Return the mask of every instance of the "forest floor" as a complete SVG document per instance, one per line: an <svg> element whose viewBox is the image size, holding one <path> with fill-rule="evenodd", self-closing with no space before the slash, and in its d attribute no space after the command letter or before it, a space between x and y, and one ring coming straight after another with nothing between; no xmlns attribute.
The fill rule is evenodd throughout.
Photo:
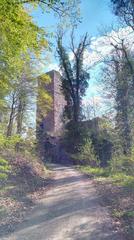
<svg viewBox="0 0 134 240"><path fill-rule="evenodd" d="M95 180L95 183L96 187L102 198L102 206L106 206L109 208L111 215L116 223L117 228L122 229L123 234L125 239L128 240L134 240L134 192L133 192L128 188L124 188L122 185L118 184L113 184L113 182L111 181L106 181L106 179L104 180Z"/></svg>
<svg viewBox="0 0 134 240"><path fill-rule="evenodd" d="M11 167L11 171L9 175L7 180L0 181L0 240L4 236L9 234L15 230L18 223L21 223L29 211L35 207L37 199L40 199L49 187L51 182L50 178L52 174L49 170L45 168L43 163L37 159L29 158L31 157L26 158L21 155L16 155L11 154L10 157L8 153L8 159Z"/></svg>
<svg viewBox="0 0 134 240"><path fill-rule="evenodd" d="M114 220L117 229L121 229L125 240L134 240L134 176L132 176L126 175L122 173L118 173L111 175L107 174L109 173L103 169L86 167L77 167L79 168L81 172L85 173L93 182L95 186L97 191L101 198L101 205L106 207L106 205L109 210L110 214Z"/></svg>
<svg viewBox="0 0 134 240"><path fill-rule="evenodd" d="M49 183L48 187L43 188L39 190L35 193L36 197L32 194L33 195L27 199L33 199L34 205L32 206L30 202L31 210L26 212L25 216L23 221L16 226L13 233L3 233L1 236L1 240L64 240L110 240L124 240L121 230L114 219L115 218L110 217L109 209L106 205L102 205L102 200L101 196L97 193L94 182L93 180L71 167L67 167L56 165L51 166L52 170L52 177Z"/></svg>

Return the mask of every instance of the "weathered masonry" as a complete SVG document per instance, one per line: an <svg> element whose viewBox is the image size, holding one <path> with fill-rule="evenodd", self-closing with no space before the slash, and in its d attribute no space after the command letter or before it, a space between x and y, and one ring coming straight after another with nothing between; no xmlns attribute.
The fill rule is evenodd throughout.
<svg viewBox="0 0 134 240"><path fill-rule="evenodd" d="M52 99L52 104L51 109L43 119L42 119L40 123L43 131L47 133L50 136L60 136L62 132L63 128L63 113L65 104L65 100L61 90L61 76L59 72L54 70L51 71L46 73L46 74L50 76L52 82L47 85L43 86L49 93L51 95ZM37 108L37 116L39 110Z"/></svg>

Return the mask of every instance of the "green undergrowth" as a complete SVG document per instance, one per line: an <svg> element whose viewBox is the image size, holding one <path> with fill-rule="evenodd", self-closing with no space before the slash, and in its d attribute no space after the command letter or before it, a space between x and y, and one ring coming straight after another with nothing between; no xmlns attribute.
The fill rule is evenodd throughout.
<svg viewBox="0 0 134 240"><path fill-rule="evenodd" d="M91 178L95 179L95 184L98 191L101 194L103 201L104 204L108 204L110 211L111 209L111 214L116 220L116 222L119 222L125 236L125 240L132 240L134 235L134 200L133 202L134 196L134 175L128 174L127 172L119 171L114 172L110 171L110 168L104 168L95 167L95 168L88 166L78 166L77 168L83 173L88 175Z"/></svg>
<svg viewBox="0 0 134 240"><path fill-rule="evenodd" d="M87 174L92 177L108 177L109 175L109 173L107 169L100 168L98 167L93 167L95 168L88 166L78 166L78 169L84 173Z"/></svg>
<svg viewBox="0 0 134 240"><path fill-rule="evenodd" d="M37 200L41 195L41 193L44 193L50 177L50 171L38 157L34 155L20 153L10 152L3 152L0 158L0 220L0 240L4 230L4 232L8 231L7 226L10 225L10 229L14 228L14 224L17 224L23 217L23 216Z"/></svg>
<svg viewBox="0 0 134 240"><path fill-rule="evenodd" d="M33 192L44 186L46 180L49 176L49 171L43 163L38 157L30 155L24 155L21 153L16 153L14 152L13 154L8 152L9 153L3 153L3 157L1 158L0 159L0 201L4 196L8 194L10 198L10 192L12 196L12 193L20 191L24 191L24 194L28 194L28 192Z"/></svg>
<svg viewBox="0 0 134 240"><path fill-rule="evenodd" d="M114 209L112 212L112 216L118 219L123 223L122 225L124 229L125 236L126 238L124 239L128 240L132 240L134 235L134 210L128 210L126 209L122 210Z"/></svg>
<svg viewBox="0 0 134 240"><path fill-rule="evenodd" d="M11 170L11 166L9 165L8 161L2 158L0 158L0 181L6 180L8 178L8 174L9 174Z"/></svg>
<svg viewBox="0 0 134 240"><path fill-rule="evenodd" d="M105 168L95 167L95 168L88 166L78 166L77 168L82 172L90 176L91 177L95 178L99 180L102 180L102 177L105 182L105 180L109 182L110 181L114 184L115 184L126 187L127 188L133 191L134 191L134 176L130 175L125 174L127 173L121 172L116 172L114 173L110 172L109 168Z"/></svg>
<svg viewBox="0 0 134 240"><path fill-rule="evenodd" d="M126 211L120 211L114 210L113 212L113 216L120 218L129 219L134 218L134 211L128 211L130 210Z"/></svg>
<svg viewBox="0 0 134 240"><path fill-rule="evenodd" d="M114 182L112 183L118 184L127 188L129 188L129 189L134 191L134 176L128 175L124 173L116 173L109 176L109 178Z"/></svg>
<svg viewBox="0 0 134 240"><path fill-rule="evenodd" d="M0 218L5 217L5 216L7 213L7 208L2 206L0 206Z"/></svg>
<svg viewBox="0 0 134 240"><path fill-rule="evenodd" d="M103 168L99 166L104 162L95 161L91 161L92 157L90 153L90 145L88 145L82 149L82 154L80 155L81 159L77 158L76 165L78 162L77 168L79 171L87 175L91 179L93 179L93 184L101 198L101 204L104 206L108 206L110 212L113 219L117 225L118 230L122 232L126 240L130 240L134 239L134 147L132 147L131 154L127 155L122 154L121 151L114 152L111 160L107 163L107 167Z"/></svg>

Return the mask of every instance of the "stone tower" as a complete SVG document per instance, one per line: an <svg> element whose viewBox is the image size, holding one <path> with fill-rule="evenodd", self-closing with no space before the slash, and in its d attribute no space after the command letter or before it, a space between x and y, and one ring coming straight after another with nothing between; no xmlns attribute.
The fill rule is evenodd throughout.
<svg viewBox="0 0 134 240"><path fill-rule="evenodd" d="M51 83L46 86L45 87L47 91L48 91L52 98L52 105L51 109L46 116L42 119L42 123L41 124L44 132L51 136L60 136L62 132L63 128L63 120L62 122L63 117L63 113L65 104L65 100L63 95L61 91L61 76L59 72L54 70L51 71L46 73L46 74L50 76L51 80ZM37 115L38 113L38 108L37 110Z"/></svg>

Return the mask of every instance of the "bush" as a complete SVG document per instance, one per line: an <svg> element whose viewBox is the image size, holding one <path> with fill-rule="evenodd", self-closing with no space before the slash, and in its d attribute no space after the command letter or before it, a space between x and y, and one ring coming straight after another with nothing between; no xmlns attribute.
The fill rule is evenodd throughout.
<svg viewBox="0 0 134 240"><path fill-rule="evenodd" d="M132 151L131 155L115 155L112 159L110 163L110 168L112 173L121 172L123 172L129 175L134 175L134 154Z"/></svg>
<svg viewBox="0 0 134 240"><path fill-rule="evenodd" d="M22 138L18 135L14 135L9 137L3 136L5 135L0 134L0 149L1 151L5 150L8 151L6 150L11 150L15 149L17 143L19 143L23 142Z"/></svg>
<svg viewBox="0 0 134 240"><path fill-rule="evenodd" d="M35 153L35 149L36 143L35 137L31 137L31 138L28 137L24 138L19 135L14 135L9 137L3 136L5 135L0 134L0 151L2 154L2 155L8 152L9 154L12 150L12 154L19 151L19 152L23 152L24 156L25 155L31 154L30 155Z"/></svg>
<svg viewBox="0 0 134 240"><path fill-rule="evenodd" d="M94 166L99 166L99 161L96 156L94 150L93 145L92 147L92 143L90 139L86 139L84 145L79 148L79 153L74 155L73 154L73 158L77 159L79 162L80 163L84 165L88 165L92 166L96 167Z"/></svg>
<svg viewBox="0 0 134 240"><path fill-rule="evenodd" d="M2 158L0 158L0 181L5 180L6 180L11 169L10 165L9 165L8 161Z"/></svg>
<svg viewBox="0 0 134 240"><path fill-rule="evenodd" d="M79 169L84 173L88 174L92 176L99 177L108 177L109 175L109 169L105 168L106 169L98 167L93 167L95 168L88 166L80 166Z"/></svg>

